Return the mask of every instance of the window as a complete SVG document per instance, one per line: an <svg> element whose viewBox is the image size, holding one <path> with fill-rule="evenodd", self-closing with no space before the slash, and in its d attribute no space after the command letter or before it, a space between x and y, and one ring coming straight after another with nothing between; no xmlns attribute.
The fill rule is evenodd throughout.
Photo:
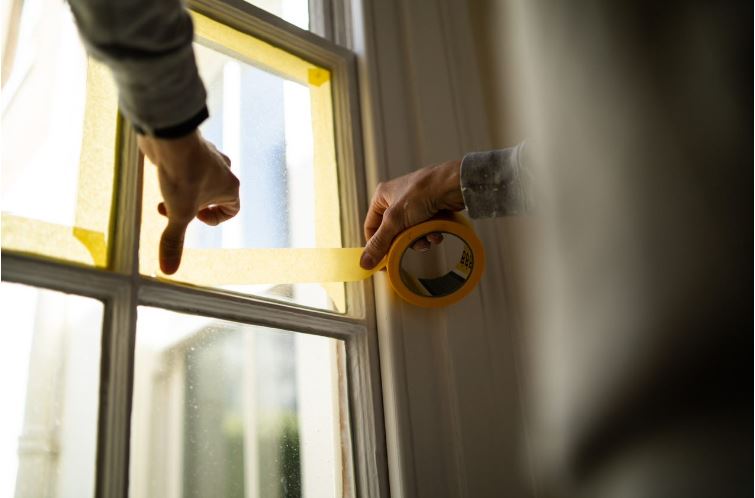
<svg viewBox="0 0 755 498"><path fill-rule="evenodd" d="M211 116L200 131L229 155L242 182L242 213L236 220L214 229L192 223L187 235L184 271L168 279L155 266L161 219L156 212L158 192L154 165L142 164L133 131L117 116L116 93L106 69L85 57L66 4L50 0L13 0L3 14L12 27L3 41L2 281L5 378L12 378L13 423L2 427L2 491L54 496L165 497L192 496L386 496L387 482L373 307L369 283L297 284L231 281L191 270L211 261L237 269L253 251L313 247L343 247L360 245L359 209L365 207L354 59L349 51L243 3L214 0L192 3L196 32L195 53L207 90ZM284 16L293 2L268 2L266 8Z"/></svg>

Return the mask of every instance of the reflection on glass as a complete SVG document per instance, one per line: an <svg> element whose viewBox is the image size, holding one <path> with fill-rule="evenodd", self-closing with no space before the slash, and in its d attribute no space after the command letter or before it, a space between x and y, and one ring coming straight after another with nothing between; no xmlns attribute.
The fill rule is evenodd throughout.
<svg viewBox="0 0 755 498"><path fill-rule="evenodd" d="M342 341L257 326L245 325L140 306L138 315L132 424L130 493L132 497L171 496L198 497L326 497L343 495L342 451L346 448L341 437L342 426L347 426L347 416L341 413L339 363L343 357Z"/></svg>
<svg viewBox="0 0 755 498"><path fill-rule="evenodd" d="M101 334L103 307L100 301L15 284L1 283L0 288L0 309L3 317L2 344L0 348L0 376L3 380L3 415L0 427L0 496L39 497L85 497L94 495Z"/></svg>
<svg viewBox="0 0 755 498"><path fill-rule="evenodd" d="M267 11L303 29L309 29L309 0L245 0L249 3Z"/></svg>
<svg viewBox="0 0 755 498"><path fill-rule="evenodd" d="M207 89L210 117L200 128L203 135L231 158L233 171L240 179L241 211L236 217L216 227L210 227L195 219L187 230L182 268L171 279L192 284L224 288L323 309L344 312L346 307L344 284L291 284L284 281L252 285L237 285L200 276L190 268L208 269L212 265L254 265L254 256L229 249L341 247L340 210L334 144L329 72L276 47L196 14L194 18L200 43L194 45L200 73ZM158 239L167 221L155 211L160 198L155 168L149 164L145 169L140 260L140 270L147 275L164 277L159 271L157 263Z"/></svg>
<svg viewBox="0 0 755 498"><path fill-rule="evenodd" d="M107 71L102 65L88 61L78 35L67 3L54 0L31 0L23 2L19 16L10 21L19 31L10 30L3 47L7 60L3 61L2 88L2 179L1 184L2 214L2 244L4 248L100 266L107 265L107 243L112 194L116 131L117 101L115 89Z"/></svg>

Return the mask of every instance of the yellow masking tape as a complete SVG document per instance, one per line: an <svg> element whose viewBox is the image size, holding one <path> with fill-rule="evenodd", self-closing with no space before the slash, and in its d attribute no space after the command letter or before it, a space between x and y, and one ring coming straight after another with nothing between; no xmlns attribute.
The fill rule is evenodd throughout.
<svg viewBox="0 0 755 498"><path fill-rule="evenodd" d="M363 270L359 265L362 248L297 248L275 249L199 249L185 248L179 270L171 278L205 286L233 285L272 284L342 282L358 281L370 277L374 271Z"/></svg>
<svg viewBox="0 0 755 498"><path fill-rule="evenodd" d="M189 282L196 285L211 286L234 285L348 282L366 279L379 270L386 268L391 286L406 301L417 306L430 307L442 307L455 303L467 295L478 283L484 267L484 253L481 242L474 232L461 217L448 218L431 220L406 230L395 239L387 256L377 267L371 270L364 270L358 265L363 248L259 249L184 249L180 270L169 279ZM439 232L454 235L466 243L469 250L464 251L460 264L465 269L461 276L463 281L458 289L448 295L434 296L421 288L421 284L415 283L410 286L401 279L401 260L404 253L417 239L432 232ZM153 256L150 266L157 269L157 262ZM156 256L157 250L149 252Z"/></svg>
<svg viewBox="0 0 755 498"><path fill-rule="evenodd" d="M329 80L330 74L328 70L319 67L293 54L231 27L191 10L192 18L194 22L196 37L205 45L219 50L245 62L304 85L312 84L317 86Z"/></svg>
<svg viewBox="0 0 755 498"><path fill-rule="evenodd" d="M87 65L86 99L76 198L76 206L74 226L68 226L2 212L2 249L44 256L101 267L108 266L108 239L112 201L117 119L117 93L115 85L106 66L90 58Z"/></svg>
<svg viewBox="0 0 755 498"><path fill-rule="evenodd" d="M386 266L391 286L401 298L414 305L425 307L444 307L457 302L465 297L475 288L481 278L485 263L485 256L483 247L481 242L467 221L459 215L454 215L449 218L438 218L417 225L403 232L394 240L386 260ZM466 244L467 248L463 252L459 264L465 268L465 272L461 276L458 288L449 294L436 296L428 295L424 291L420 294L413 290L415 283L412 277L412 289L401 279L401 260L404 253L416 240L430 233L437 233L453 234Z"/></svg>
<svg viewBox="0 0 755 498"><path fill-rule="evenodd" d="M2 245L4 249L26 253L47 255L57 258L89 264L99 267L104 267L107 263L107 242L103 233L78 227L65 226L3 213L2 218ZM52 254L39 249L54 247Z"/></svg>

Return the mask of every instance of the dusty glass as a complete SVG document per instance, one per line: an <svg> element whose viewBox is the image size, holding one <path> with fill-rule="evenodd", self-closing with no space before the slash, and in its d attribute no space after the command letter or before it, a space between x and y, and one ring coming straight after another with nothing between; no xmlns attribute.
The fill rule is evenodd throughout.
<svg viewBox="0 0 755 498"><path fill-rule="evenodd" d="M285 497L290 496L342 496L343 473L350 452L341 435L347 433L348 419L340 394L344 381L339 364L343 361L343 341L271 328L241 324L140 306L138 313L131 441L130 493L132 497L163 496Z"/></svg>

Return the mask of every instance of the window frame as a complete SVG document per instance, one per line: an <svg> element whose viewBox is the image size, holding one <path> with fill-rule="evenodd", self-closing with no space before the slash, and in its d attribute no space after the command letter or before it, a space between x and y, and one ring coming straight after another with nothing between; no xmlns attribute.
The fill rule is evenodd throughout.
<svg viewBox="0 0 755 498"><path fill-rule="evenodd" d="M137 306L144 305L180 312L334 338L344 341L346 356L346 384L350 429L344 440L351 450L353 475L345 468L345 479L352 482L345 495L380 497L389 496L384 422L372 281L346 284L349 307L345 315L317 310L259 297L156 280L139 273L139 243L143 158L138 150L135 131L119 115L117 128L114 202L116 215L111 225L109 268L101 269L2 250L1 280L99 299L104 303L100 372L95 497L122 498L128 497L130 440ZM270 43L331 71L336 158L338 167L343 245L361 245L361 216L366 206L365 181L355 57L352 52L308 31L303 30L242 0L191 0L189 8L226 25Z"/></svg>

